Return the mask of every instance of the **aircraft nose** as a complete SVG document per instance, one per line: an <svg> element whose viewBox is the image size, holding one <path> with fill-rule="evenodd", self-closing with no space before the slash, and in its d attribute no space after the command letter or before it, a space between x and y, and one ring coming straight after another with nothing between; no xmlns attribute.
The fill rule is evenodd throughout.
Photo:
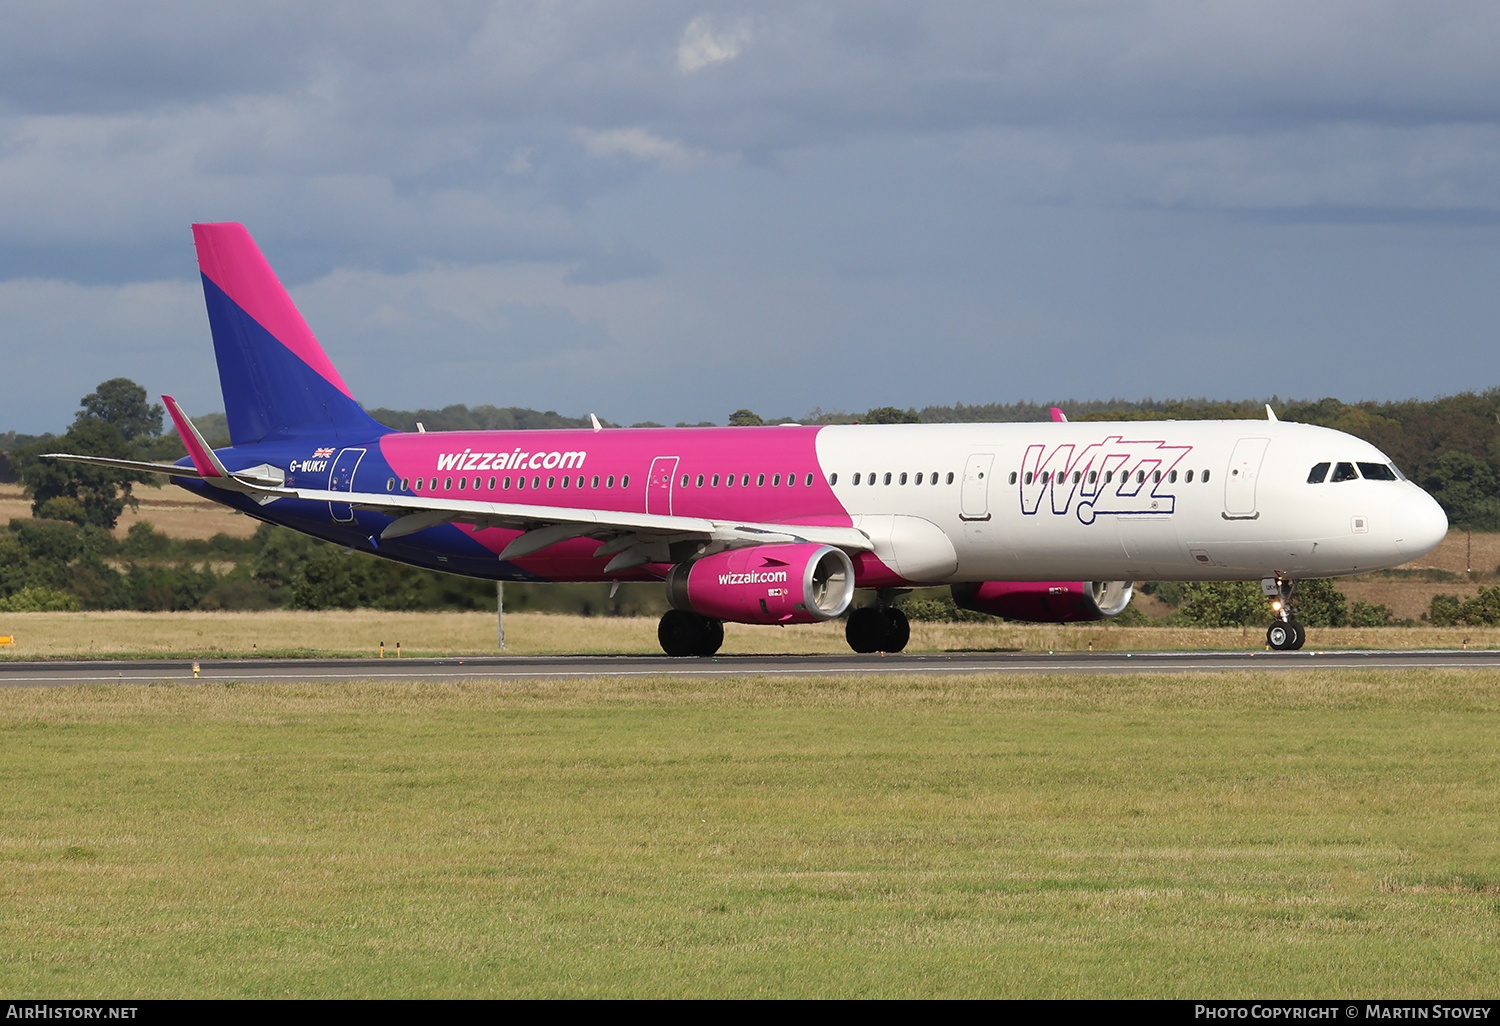
<svg viewBox="0 0 1500 1026"><path fill-rule="evenodd" d="M1424 491L1414 488L1397 507L1395 519L1396 523L1395 544L1399 551L1409 558L1417 558L1436 548L1446 535L1449 525L1445 514L1437 502Z"/></svg>

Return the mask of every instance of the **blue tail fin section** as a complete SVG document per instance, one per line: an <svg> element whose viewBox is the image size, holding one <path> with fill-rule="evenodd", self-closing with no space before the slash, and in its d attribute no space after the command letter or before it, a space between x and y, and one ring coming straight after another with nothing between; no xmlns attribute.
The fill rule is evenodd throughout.
<svg viewBox="0 0 1500 1026"><path fill-rule="evenodd" d="M392 431L369 417L351 395L248 233L238 224L194 225L205 296L232 444L243 445L279 438L313 437L341 441L368 441Z"/></svg>

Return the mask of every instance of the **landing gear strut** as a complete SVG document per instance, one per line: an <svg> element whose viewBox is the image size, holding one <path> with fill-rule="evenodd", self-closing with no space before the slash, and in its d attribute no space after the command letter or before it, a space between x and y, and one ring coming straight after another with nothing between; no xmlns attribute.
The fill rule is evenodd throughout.
<svg viewBox="0 0 1500 1026"><path fill-rule="evenodd" d="M723 621L685 611L674 609L666 612L661 619L658 630L658 639L665 653L674 657L693 656L706 657L714 655L722 645L724 638Z"/></svg>
<svg viewBox="0 0 1500 1026"><path fill-rule="evenodd" d="M1291 604L1291 598L1296 586L1296 581L1279 576L1262 582L1263 591L1271 601L1272 610L1277 618L1267 630L1267 643L1273 650L1284 651L1301 649L1305 641L1305 628L1291 618L1294 610Z"/></svg>
<svg viewBox="0 0 1500 1026"><path fill-rule="evenodd" d="M857 608L851 611L846 626L846 639L852 650L857 653L887 652L892 653L903 651L909 641L910 629L908 618L900 609L883 600L879 600L875 606Z"/></svg>

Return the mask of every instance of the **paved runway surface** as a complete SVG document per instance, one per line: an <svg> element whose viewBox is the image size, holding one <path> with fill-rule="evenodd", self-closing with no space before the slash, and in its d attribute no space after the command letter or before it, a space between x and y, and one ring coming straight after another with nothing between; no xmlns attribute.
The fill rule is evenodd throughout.
<svg viewBox="0 0 1500 1026"><path fill-rule="evenodd" d="M604 676L620 677L661 675L691 677L766 675L787 677L871 673L972 674L1015 673L1166 673L1347 668L1394 669L1421 667L1500 668L1500 651L1304 651L1295 653L1237 652L953 653L949 654L748 656L727 655L708 659L675 659L663 656L493 656L440 659L203 660L196 679L191 662L177 660L0 662L0 687L22 687L165 682L327 682L380 679L435 680L439 679L508 680Z"/></svg>

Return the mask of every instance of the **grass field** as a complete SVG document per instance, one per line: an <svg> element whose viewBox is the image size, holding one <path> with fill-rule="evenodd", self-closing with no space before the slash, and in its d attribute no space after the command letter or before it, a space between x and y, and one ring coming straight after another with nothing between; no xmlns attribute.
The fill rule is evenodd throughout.
<svg viewBox="0 0 1500 1026"><path fill-rule="evenodd" d="M1480 672L1332 673L1105 678L892 678L579 681L524 685L170 686L0 690L0 866L0 988L8 997L379 996L1285 996L1492 997L1500 967L1499 673Z"/></svg>
<svg viewBox="0 0 1500 1026"><path fill-rule="evenodd" d="M72 613L0 613L0 636L14 637L14 646L0 648L0 661L60 658L156 657L199 658L271 656L375 656L383 640L390 657L399 641L404 656L498 655L495 615L488 613L392 613L363 610L349 611L139 613L123 611ZM908 653L959 651L1084 651L1202 650L1264 649L1264 628L1128 628L1112 624L1034 625L997 622L989 623L913 623ZM585 617L540 613L516 613L505 616L507 654L660 654L655 618ZM1308 651L1342 648L1500 648L1500 628L1320 628L1309 631ZM781 628L727 623L723 655L848 653L841 621Z"/></svg>

